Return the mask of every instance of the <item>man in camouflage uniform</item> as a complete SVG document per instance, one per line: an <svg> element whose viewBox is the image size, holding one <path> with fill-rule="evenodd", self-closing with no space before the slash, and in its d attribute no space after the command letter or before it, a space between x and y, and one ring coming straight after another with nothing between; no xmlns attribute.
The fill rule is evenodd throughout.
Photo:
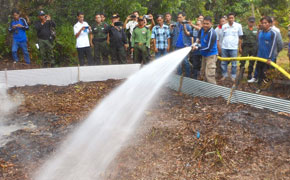
<svg viewBox="0 0 290 180"><path fill-rule="evenodd" d="M146 64L149 62L148 55L148 50L150 47L150 39L151 35L149 28L148 29L145 25L144 17L142 16L141 15L138 19L138 24L134 29L132 35L132 47L131 51L134 52L134 63L137 63Z"/></svg>
<svg viewBox="0 0 290 180"><path fill-rule="evenodd" d="M90 40L91 40L91 46L94 47L94 63L97 63L95 64L100 65L101 63L101 56L102 58L102 64L108 64L108 54L107 41L108 35L105 31L108 25L101 21L101 14L96 14L95 18L96 22L92 27L92 32Z"/></svg>
<svg viewBox="0 0 290 180"><path fill-rule="evenodd" d="M242 40L243 40L242 44L242 48L240 52L242 55L242 57L251 56L257 56L257 38L258 30L255 25L255 18L253 17L249 17L248 22L248 26L243 28L243 33ZM256 61L249 61L248 74L247 78L250 79L252 78L253 69L255 62ZM246 61L241 61L240 64L240 69L245 68L245 65Z"/></svg>

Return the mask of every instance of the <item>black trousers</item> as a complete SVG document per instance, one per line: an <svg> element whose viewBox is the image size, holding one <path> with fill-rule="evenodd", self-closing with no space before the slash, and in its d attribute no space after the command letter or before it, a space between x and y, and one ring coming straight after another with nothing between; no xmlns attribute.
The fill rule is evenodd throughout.
<svg viewBox="0 0 290 180"><path fill-rule="evenodd" d="M257 54L257 47L254 45L243 44L242 47L242 57L252 56L256 56ZM252 74L254 69L254 66L256 61L249 61L248 74L247 78L250 79L252 78ZM240 61L240 69L245 67L245 65L246 61Z"/></svg>
<svg viewBox="0 0 290 180"><path fill-rule="evenodd" d="M266 76L265 72L269 69L270 69L270 66L268 64L261 62L257 62L257 68L256 66L258 73L258 84L261 85L263 80L267 77Z"/></svg>
<svg viewBox="0 0 290 180"><path fill-rule="evenodd" d="M126 54L124 46L112 46L111 44L110 48L111 56L112 64L126 64L127 62Z"/></svg>
<svg viewBox="0 0 290 180"><path fill-rule="evenodd" d="M200 55L196 55L192 53L189 60L190 60L190 61L193 66L193 71L192 69L193 74L193 78L196 79L200 76L201 64L202 60L202 56Z"/></svg>
<svg viewBox="0 0 290 180"><path fill-rule="evenodd" d="M79 61L80 65L80 66L84 66L85 64L85 56L86 58L89 66L90 65L94 65L93 59L91 51L91 48L89 47L86 47L82 48L77 48Z"/></svg>

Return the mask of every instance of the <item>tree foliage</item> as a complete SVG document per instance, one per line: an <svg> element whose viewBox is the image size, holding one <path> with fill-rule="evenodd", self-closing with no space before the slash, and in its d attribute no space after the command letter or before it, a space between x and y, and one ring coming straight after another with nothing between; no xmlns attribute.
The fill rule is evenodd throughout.
<svg viewBox="0 0 290 180"><path fill-rule="evenodd" d="M176 20L177 13L182 11L186 13L188 19L193 20L200 14L212 16L214 20L215 24L217 24L219 18L231 12L236 13L238 22L245 24L248 17L254 14L257 20L263 15L275 16L279 23L282 33L286 37L287 32L286 28L289 23L289 8L290 0L70 0L66 1L60 0L25 0L21 1L13 0L5 0L4 2L10 3L9 12L14 8L18 9L22 12L22 16L29 18L32 25L37 18L37 13L39 10L43 10L50 14L57 25L57 34L55 54L56 54L57 60L60 64L75 64L76 60L75 41L72 30L72 26L77 22L76 15L79 10L85 13L85 20L91 24L94 20L94 16L96 12L107 14L107 21L110 22L110 16L114 13L119 13L122 21L135 10L139 11L141 15L152 13L155 17L159 14L163 14L169 12L173 14L173 20ZM3 21L0 26L1 35L0 36L0 56L11 54L7 46L10 47L12 45L7 44L12 39L7 36L8 32L6 31L9 21ZM31 44L36 43L36 36L32 26L31 31L29 33L29 40ZM4 16L10 17L7 9L0 13L1 21L6 18L2 17ZM31 50L34 57L37 57L37 51L32 44L30 51ZM252 5L254 8L254 12L252 12ZM5 5L7 8L9 5Z"/></svg>

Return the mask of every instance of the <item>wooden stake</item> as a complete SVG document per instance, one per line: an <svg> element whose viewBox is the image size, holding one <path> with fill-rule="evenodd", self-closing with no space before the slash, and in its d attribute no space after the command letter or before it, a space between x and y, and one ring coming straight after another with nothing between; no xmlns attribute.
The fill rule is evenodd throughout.
<svg viewBox="0 0 290 180"><path fill-rule="evenodd" d="M235 84L234 84L231 89L231 91L227 101L227 105L229 105L232 98L233 93L236 87Z"/></svg>
<svg viewBox="0 0 290 180"><path fill-rule="evenodd" d="M243 77L243 76L245 69L243 66L240 70L240 72L236 80L231 89L231 91L229 97L227 101L227 105L229 105L232 98L233 92L238 88L240 81Z"/></svg>
<svg viewBox="0 0 290 180"><path fill-rule="evenodd" d="M5 68L5 79L6 89L8 89L8 79L7 68Z"/></svg>
<svg viewBox="0 0 290 180"><path fill-rule="evenodd" d="M78 63L78 82L80 82L80 65Z"/></svg>
<svg viewBox="0 0 290 180"><path fill-rule="evenodd" d="M180 78L180 80L178 92L181 93L181 91L183 84L184 73L183 72Z"/></svg>

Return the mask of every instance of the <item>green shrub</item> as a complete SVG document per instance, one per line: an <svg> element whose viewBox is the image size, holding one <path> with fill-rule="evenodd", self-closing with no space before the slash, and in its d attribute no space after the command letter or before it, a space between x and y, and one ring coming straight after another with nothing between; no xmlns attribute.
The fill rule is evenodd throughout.
<svg viewBox="0 0 290 180"><path fill-rule="evenodd" d="M40 65L42 64L39 54L39 51L36 46L37 42L37 38L35 28L34 30L33 25L30 25L28 32L27 30L26 32L28 43L28 50L30 55L31 61L36 63Z"/></svg>
<svg viewBox="0 0 290 180"><path fill-rule="evenodd" d="M0 27L0 58L4 58L2 57L7 56L11 54L11 47L8 45L10 44L8 39L9 35L8 28L7 30L6 24L1 24Z"/></svg>
<svg viewBox="0 0 290 180"><path fill-rule="evenodd" d="M55 57L57 65L62 66L73 66L78 64L77 54L76 47L76 40L73 33L73 25L69 24L64 24L60 26L57 26L56 29L56 36L54 52Z"/></svg>

